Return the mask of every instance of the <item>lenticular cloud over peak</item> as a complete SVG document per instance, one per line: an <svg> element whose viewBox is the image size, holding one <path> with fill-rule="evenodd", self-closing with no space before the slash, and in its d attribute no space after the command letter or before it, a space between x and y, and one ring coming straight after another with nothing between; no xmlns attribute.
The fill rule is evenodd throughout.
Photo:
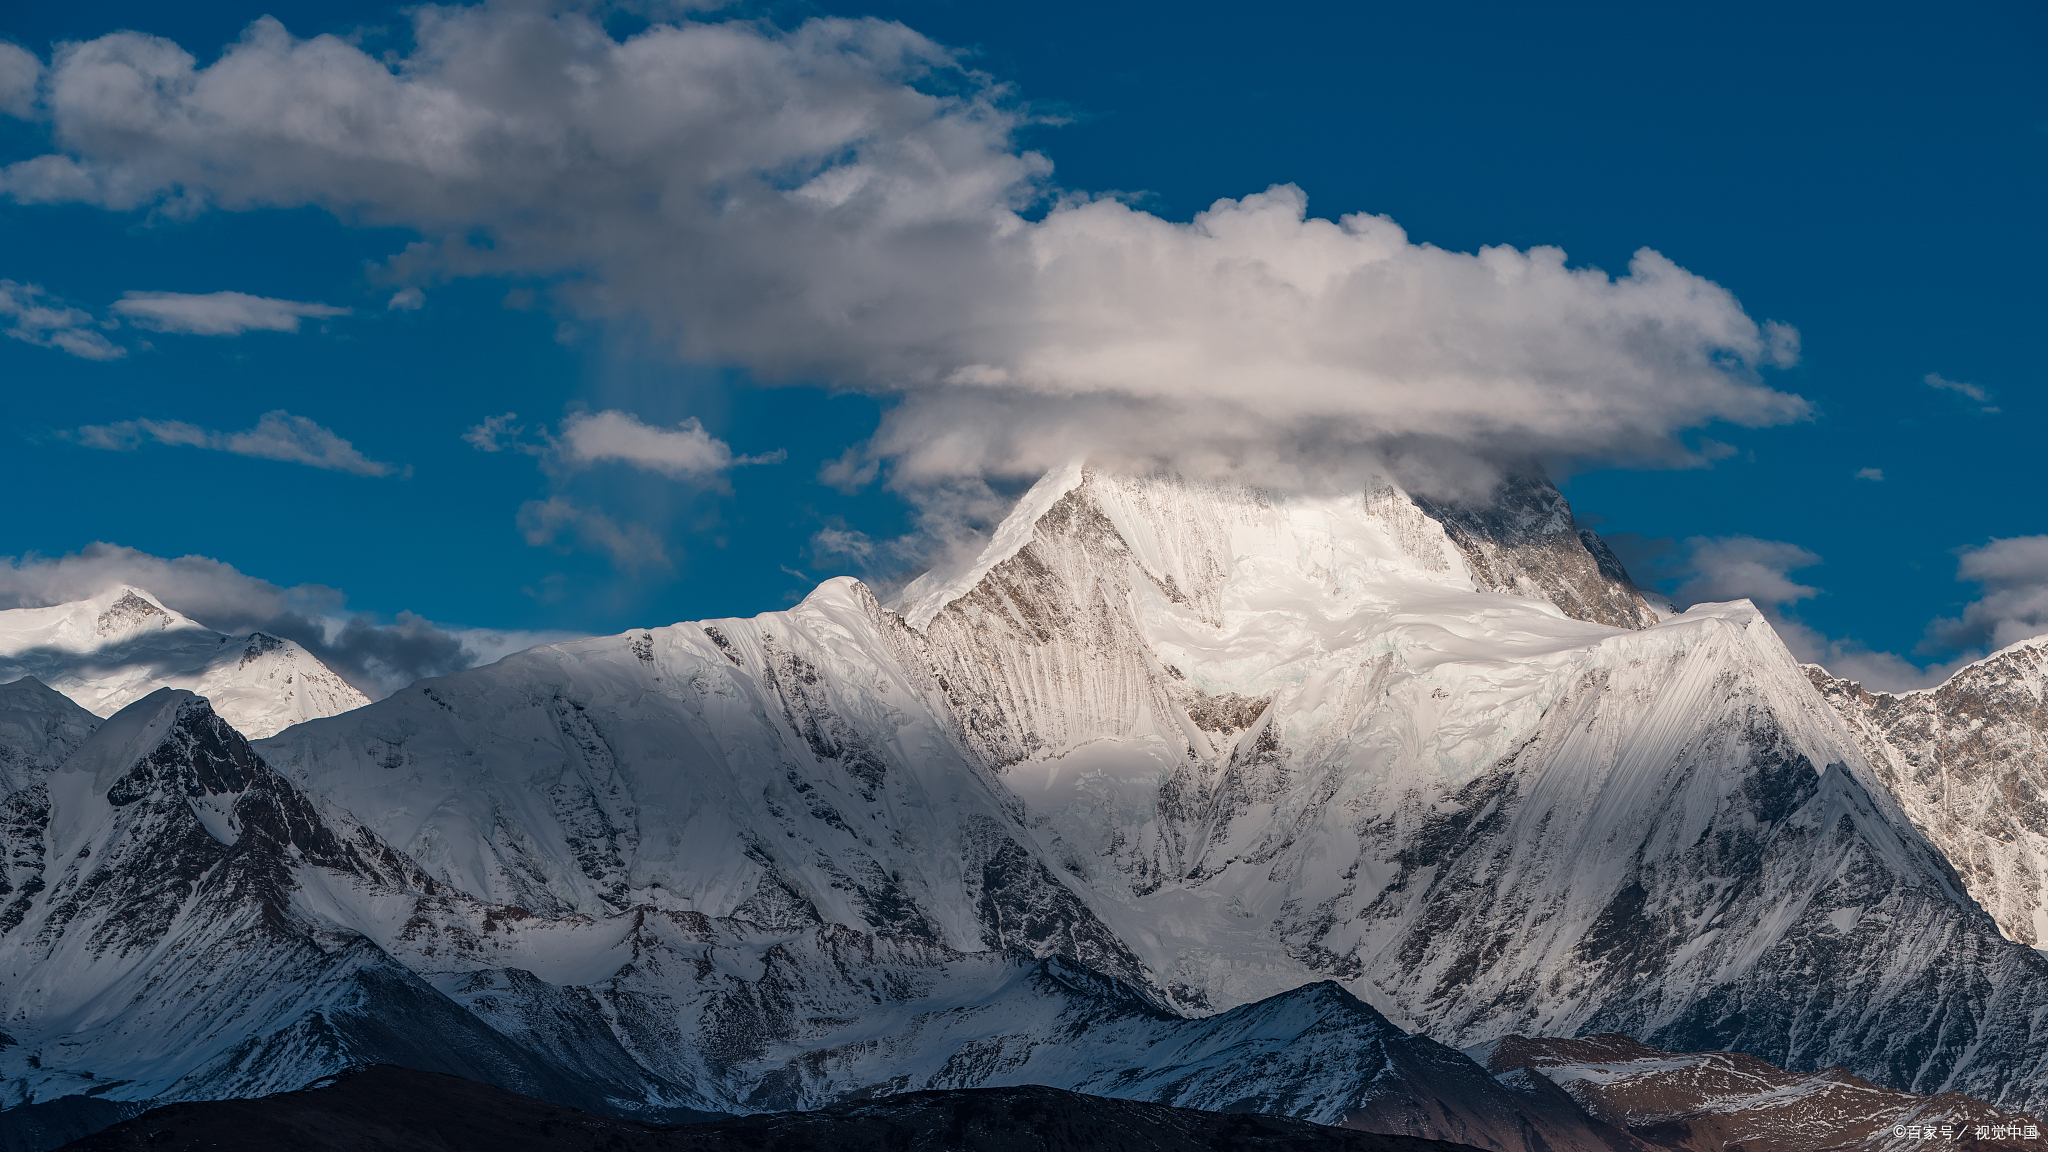
<svg viewBox="0 0 2048 1152"><path fill-rule="evenodd" d="M1292 185L1220 201L1185 223L1052 185L1049 162L1015 142L1030 113L1006 90L909 28L876 20L813 19L787 31L745 22L681 22L617 40L584 15L489 6L420 9L413 55L382 60L333 35L300 40L266 17L208 66L169 40L122 32L60 49L40 83L57 150L0 170L0 190L22 202L75 201L177 212L316 204L350 221L413 228L422 238L388 263L400 279L496 274L549 280L564 310L653 332L689 361L741 366L762 379L809 381L902 397L878 437L839 466L853 479L888 461L909 484L991 473L1030 474L1079 452L1243 470L1263 460L1367 450L1426 459L1527 455L1697 462L1676 434L1721 420L1753 426L1803 419L1807 403L1764 384L1758 370L1796 360L1797 333L1751 319L1729 292L1644 248L1621 276L1571 266L1558 248L1457 253L1415 242L1384 216L1315 217Z"/></svg>

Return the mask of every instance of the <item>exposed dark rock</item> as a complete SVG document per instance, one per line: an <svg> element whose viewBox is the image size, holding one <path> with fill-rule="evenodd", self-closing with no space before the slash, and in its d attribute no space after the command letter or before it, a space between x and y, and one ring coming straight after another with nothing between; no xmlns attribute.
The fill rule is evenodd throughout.
<svg viewBox="0 0 2048 1152"><path fill-rule="evenodd" d="M803 1112L757 1115L673 1127L611 1118L556 1105L453 1077L381 1064L351 1071L303 1090L251 1100L228 1100L161 1107L65 1146L66 1152L275 1152L641 1152L1261 1152L1473 1152L1465 1146L1411 1137L1371 1134L1264 1115L1212 1113L1035 1087L921 1092Z"/></svg>

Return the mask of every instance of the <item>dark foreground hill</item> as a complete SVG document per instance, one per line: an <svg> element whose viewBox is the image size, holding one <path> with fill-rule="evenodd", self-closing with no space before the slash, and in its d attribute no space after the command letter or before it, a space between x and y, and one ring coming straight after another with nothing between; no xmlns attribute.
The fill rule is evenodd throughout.
<svg viewBox="0 0 2048 1152"><path fill-rule="evenodd" d="M254 1099L197 1102L160 1107L64 1147L66 1152L274 1152L658 1152L1283 1152L1475 1152L1469 1146L1402 1136L1363 1133L1268 1115L1226 1114L1084 1095L1040 1086L920 1092L802 1112L756 1115L689 1125L658 1125L590 1114L455 1077L379 1064L336 1076L306 1089Z"/></svg>

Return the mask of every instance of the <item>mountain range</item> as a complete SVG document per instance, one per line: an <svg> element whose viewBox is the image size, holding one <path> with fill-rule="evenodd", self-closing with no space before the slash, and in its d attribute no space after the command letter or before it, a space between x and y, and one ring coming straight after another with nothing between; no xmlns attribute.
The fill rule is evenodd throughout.
<svg viewBox="0 0 2048 1152"><path fill-rule="evenodd" d="M1642 1051L1735 1053L1793 1078L1838 1067L1918 1117L1944 1092L1991 1116L2048 1107L2048 961L2041 952L2043 657L2033 644L2008 648L1927 693L1876 694L1799 664L1747 602L1678 610L1641 590L1545 480L1521 478L1482 508L1436 505L1382 478L1339 492L1294 494L1072 465L1040 480L970 563L926 574L885 605L857 580L829 580L791 610L548 645L362 704L300 648L221 638L128 588L8 626L14 667L41 676L0 687L5 873L0 882L0 1116L102 1125L150 1105L282 1092L369 1062L444 1072L587 1110L653 1122L800 1109L895 1093L1030 1085L1221 1112L1259 1112L1505 1150L1674 1148L1551 1062L1488 1063L1536 1040L1619 1035ZM215 656L128 660L185 634L214 636Z"/></svg>

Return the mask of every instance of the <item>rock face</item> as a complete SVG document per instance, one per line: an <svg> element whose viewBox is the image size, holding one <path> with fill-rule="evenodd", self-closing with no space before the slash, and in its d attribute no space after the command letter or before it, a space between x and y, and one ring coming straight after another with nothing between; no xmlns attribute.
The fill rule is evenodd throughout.
<svg viewBox="0 0 2048 1152"><path fill-rule="evenodd" d="M2037 1147L2041 1125L2035 1117L2001 1111L1957 1093L1927 1097L1883 1089L1837 1068L1793 1074L1746 1055L1726 1052L1679 1053L1657 1049L1616 1033L1574 1039L1511 1037L1474 1049L1472 1053L1505 1082L1542 1095L1560 1090L1593 1115L1658 1147L1690 1152L1806 1152L1818 1148L1871 1152L1919 1147L1929 1140L1966 1143L1975 1149ZM2000 1133L1979 1140L1979 1127ZM2030 1125L2037 1132L2034 1141L2024 1135Z"/></svg>
<svg viewBox="0 0 2048 1152"><path fill-rule="evenodd" d="M2048 729L2048 641L2037 639L2019 643L1959 670L1938 688L1902 693L1869 692L1854 682L1828 676L1823 669L1808 667L1815 685L1844 717L1878 778L1891 790L1914 825L1947 856L1972 894L2012 940L2048 948Z"/></svg>
<svg viewBox="0 0 2048 1152"><path fill-rule="evenodd" d="M1594 531L1577 527L1567 502L1539 469L1508 478L1490 504L1478 507L1447 505L1418 500L1416 505L1442 524L1446 533L1465 555L1476 581L1487 590L1548 600L1573 618L1633 629L1648 627L1661 618L1634 586L1618 558Z"/></svg>
<svg viewBox="0 0 2048 1152"><path fill-rule="evenodd" d="M1658 620L1548 487L1525 483L1487 514L1423 508L1387 481L1317 499L1070 467L1036 485L974 563L923 578L887 607L854 580L829 580L793 610L540 647L248 745L190 695L156 695L104 723L54 771L8 797L0 962L11 1047L0 1047L6 1099L191 1100L286 1088L368 1059L439 1069L565 1103L644 1118L799 1108L910 1091L1042 1084L1097 1095L1381 1128L1510 1152L1637 1146L1562 1095L1512 1091L1450 1049L1521 1034L1625 1033L1671 1050L1729 1049L1804 1073L1837 1064L1893 1091L1966 1093L2012 1109L2048 1102L2048 958L2006 938L1888 791L1856 735L1748 604L1708 606Z"/></svg>
<svg viewBox="0 0 2048 1152"><path fill-rule="evenodd" d="M245 734L261 738L308 719L332 715L368 703L368 699L294 642L259 632L233 638L213 631L173 611L142 590L123 585L86 600L49 607L0 611L0 682L29 675L103 718L163 686L186 689L207 697L223 717Z"/></svg>

